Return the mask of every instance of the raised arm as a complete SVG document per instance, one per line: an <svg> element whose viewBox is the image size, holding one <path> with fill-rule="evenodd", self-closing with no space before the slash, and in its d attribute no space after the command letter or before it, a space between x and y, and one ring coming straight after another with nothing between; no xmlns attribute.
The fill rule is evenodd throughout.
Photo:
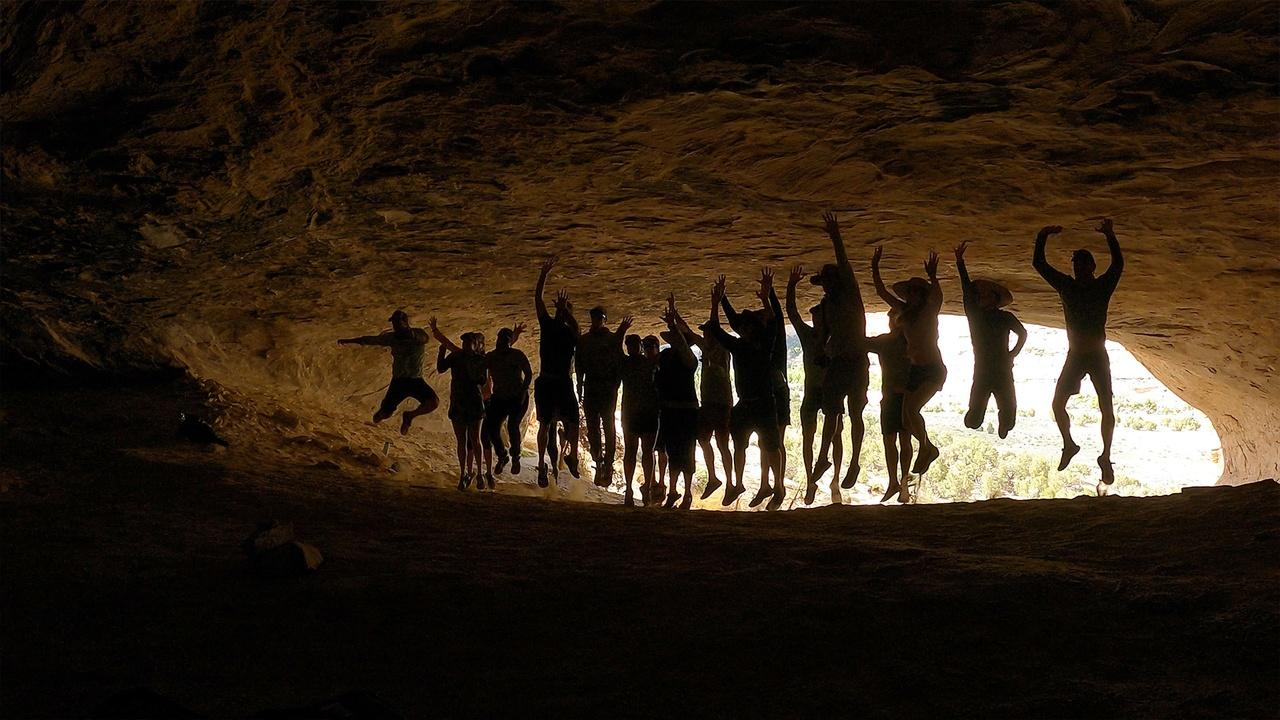
<svg viewBox="0 0 1280 720"><path fill-rule="evenodd" d="M436 367L438 373L445 373L450 367L450 356L446 355L449 351L446 345L441 343L438 349L438 353Z"/></svg>
<svg viewBox="0 0 1280 720"><path fill-rule="evenodd" d="M442 333L438 327L437 318L433 316L429 321L429 326L433 336L441 345L442 349L446 349L452 352L461 352L461 348L450 340L446 335Z"/></svg>
<svg viewBox="0 0 1280 720"><path fill-rule="evenodd" d="M1054 268L1048 263L1045 252L1048 239L1051 235L1061 233L1063 228L1059 226L1045 226L1036 237L1033 259L1033 268L1052 286L1056 289L1060 289L1070 283L1070 277Z"/></svg>
<svg viewBox="0 0 1280 720"><path fill-rule="evenodd" d="M873 253L872 262L872 274L874 286L879 297L892 308L900 311L905 308L905 303L890 292L884 284L880 273L879 266L883 251L883 246L878 246Z"/></svg>
<svg viewBox="0 0 1280 720"><path fill-rule="evenodd" d="M804 268L800 265L794 266L788 279L788 284L786 294L786 310L787 316L797 333L802 335L813 330L812 326L808 325L803 316L798 309L796 298L796 289L799 282L804 275Z"/></svg>
<svg viewBox="0 0 1280 720"><path fill-rule="evenodd" d="M565 324L572 330L575 336L580 334L580 327L573 312L573 305L571 301L567 290L562 289L557 293L556 306L557 310L562 312Z"/></svg>
<svg viewBox="0 0 1280 720"><path fill-rule="evenodd" d="M1014 316L1010 312L1009 316L1010 322L1010 330L1016 334L1017 338L1015 345L1010 352L1010 357L1017 357L1022 350L1027 340L1028 334L1024 325Z"/></svg>
<svg viewBox="0 0 1280 720"><path fill-rule="evenodd" d="M1101 277L1113 284L1117 283L1124 268L1124 258L1117 239L1114 232L1111 218L1103 218L1097 230L1105 236L1110 251L1111 261L1109 268Z"/></svg>
<svg viewBox="0 0 1280 720"><path fill-rule="evenodd" d="M718 342L731 352L738 348L739 339L723 330L720 324L720 307L725 288L725 280L722 274L712 289L710 315L706 335Z"/></svg>
<svg viewBox="0 0 1280 720"><path fill-rule="evenodd" d="M726 319L731 328L736 331L739 329L740 315L734 308L727 296L724 289L725 283L725 275L720 275L717 281L717 285L721 288L720 305L724 310Z"/></svg>
<svg viewBox="0 0 1280 720"><path fill-rule="evenodd" d="M941 309L943 302L943 294L940 283L937 277L937 270L939 261L939 257L936 252L931 251L927 260L924 265L925 270L929 280L930 285L927 300L928 305L932 311L936 313Z"/></svg>
<svg viewBox="0 0 1280 720"><path fill-rule="evenodd" d="M512 336L510 342L510 346L514 347L520 337L526 329L526 325L523 321L515 325L512 332Z"/></svg>
<svg viewBox="0 0 1280 720"><path fill-rule="evenodd" d="M337 340L338 344L348 344L372 346L385 346L391 343L392 337L392 333L384 333L384 334L341 339Z"/></svg>
<svg viewBox="0 0 1280 720"><path fill-rule="evenodd" d="M680 327L683 323L682 319L676 309L674 295L670 294L668 298L668 308L663 318L666 323L672 337L672 347L681 363L687 368L696 368L697 360L690 349L688 341Z"/></svg>
<svg viewBox="0 0 1280 720"><path fill-rule="evenodd" d="M618 347L622 347L627 333L633 324L634 320L633 316L629 315L623 317L623 318L614 334L614 340Z"/></svg>
<svg viewBox="0 0 1280 720"><path fill-rule="evenodd" d="M822 217L825 229L832 243L837 265L842 266L850 266L846 248L840 230L838 221L836 215L832 212L828 211L823 213Z"/></svg>
<svg viewBox="0 0 1280 720"><path fill-rule="evenodd" d="M964 255L970 241L964 240L954 249L956 264L962 287L965 293L969 292L971 282L964 259Z"/></svg>
<svg viewBox="0 0 1280 720"><path fill-rule="evenodd" d="M551 317L544 300L544 291L547 278L558 260L558 257L553 256L545 260L541 267L539 277L535 289L535 305L539 321Z"/></svg>

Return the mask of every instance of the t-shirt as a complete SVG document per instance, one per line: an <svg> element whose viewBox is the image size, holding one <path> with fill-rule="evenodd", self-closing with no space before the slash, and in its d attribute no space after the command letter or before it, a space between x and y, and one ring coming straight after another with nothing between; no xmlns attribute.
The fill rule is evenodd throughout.
<svg viewBox="0 0 1280 720"><path fill-rule="evenodd" d="M700 387L702 404L706 406L716 406L727 407L732 405L733 400L730 376L730 356L726 348L709 335L705 335L699 344L702 355L702 363Z"/></svg>
<svg viewBox="0 0 1280 720"><path fill-rule="evenodd" d="M390 347L393 359L392 377L396 379L411 378L421 378L423 374L422 368L429 336L426 331L418 328L411 328L404 336L394 331L385 332L376 336L369 336L358 339L359 344Z"/></svg>
<svg viewBox="0 0 1280 720"><path fill-rule="evenodd" d="M656 411L659 402L655 383L656 362L642 355L631 355L624 357L622 367L622 407L624 414L643 412Z"/></svg>
<svg viewBox="0 0 1280 720"><path fill-rule="evenodd" d="M826 294L820 303L821 311L829 333L827 353L829 357L851 355L856 353L865 336L865 308L851 266L847 262L836 264L837 268L835 293Z"/></svg>
<svg viewBox="0 0 1280 720"><path fill-rule="evenodd" d="M697 367L696 363L687 366L682 360L680 351L674 348L667 348L659 354L658 365L655 375L655 384L661 407L670 407L697 408L698 402L695 386L694 376Z"/></svg>
<svg viewBox="0 0 1280 720"><path fill-rule="evenodd" d="M766 330L751 343L743 339L729 334L717 324L709 327L707 333L727 349L731 355L736 389L740 400L770 396L773 391L772 379L775 373L773 354L775 343L774 336Z"/></svg>
<svg viewBox="0 0 1280 720"><path fill-rule="evenodd" d="M548 314L539 318L540 336L539 346L540 370L541 375L570 377L578 338L576 331L564 322Z"/></svg>
<svg viewBox="0 0 1280 720"><path fill-rule="evenodd" d="M439 363L439 370L451 372L450 391L450 400L453 405L464 404L473 406L477 403L482 403L482 389L485 383L488 363L486 355L465 351L448 353Z"/></svg>
<svg viewBox="0 0 1280 720"><path fill-rule="evenodd" d="M878 354L881 368L882 395L886 395L905 392L911 363L907 354L907 340L905 334L899 330L868 339L869 348Z"/></svg>
<svg viewBox="0 0 1280 720"><path fill-rule="evenodd" d="M590 385L616 386L620 379L620 367L622 356L622 350L616 333L605 328L600 328L586 332L579 338L576 362L577 371L584 376L584 382Z"/></svg>
<svg viewBox="0 0 1280 720"><path fill-rule="evenodd" d="M492 350L487 356L490 375L493 381L493 396L498 397L519 397L526 392L525 382L526 374L532 375L528 358L523 352L515 348L509 347Z"/></svg>

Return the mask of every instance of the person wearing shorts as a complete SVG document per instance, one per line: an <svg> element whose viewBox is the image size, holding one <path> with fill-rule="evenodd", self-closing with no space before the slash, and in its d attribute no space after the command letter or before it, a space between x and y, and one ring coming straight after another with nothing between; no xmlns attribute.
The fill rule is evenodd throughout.
<svg viewBox="0 0 1280 720"><path fill-rule="evenodd" d="M492 382L492 392L487 402L485 419L481 432L482 444L492 448L497 455L496 473L501 474L510 458L512 474L519 474L522 439L522 421L528 410L530 385L533 379L532 369L525 353L513 346L523 330L523 324L517 324L515 329L503 328L497 333L497 348L486 355ZM505 427L506 433L505 442L502 434Z"/></svg>
<svg viewBox="0 0 1280 720"><path fill-rule="evenodd" d="M628 335L625 340L627 354L622 363L622 388L621 415L624 445L624 505L633 506L635 501L632 486L638 452L643 474L642 499L647 506L661 502L661 495L655 485L654 455L659 424L659 403L655 382L658 354L658 338L650 335L642 340L639 335Z"/></svg>
<svg viewBox="0 0 1280 720"><path fill-rule="evenodd" d="M663 316L668 328L661 336L670 346L659 353L655 382L660 407L658 444L665 452L671 479L665 506L671 509L679 501L681 509L690 509L693 498L692 484L695 467L695 449L697 441L698 403L695 378L697 361L681 328L683 323L675 306L674 296L669 296L667 313ZM684 480L682 494L676 489L682 475Z"/></svg>
<svg viewBox="0 0 1280 720"><path fill-rule="evenodd" d="M539 346L540 370L534 385L535 414L539 423L538 438L538 485L545 488L549 486L549 474L554 471L560 458L557 448L557 424L563 427L566 447L563 458L566 467L575 479L580 477L577 451L580 418L572 377L572 367L579 337L578 325L573 316L568 294L563 290L558 293L555 303L556 311L554 316L548 311L543 297L546 281L558 258L552 257L543 263L535 289L535 304L540 330Z"/></svg>
<svg viewBox="0 0 1280 720"><path fill-rule="evenodd" d="M338 343L390 348L392 355L392 378L377 411L373 415L373 422L378 423L393 415L404 399L413 398L418 402L417 408L404 411L400 431L402 435L407 434L415 418L434 411L439 404L438 396L423 378L422 367L429 336L425 330L411 327L407 313L403 310L397 310L389 317L392 327L391 331L377 335L340 339Z"/></svg>
<svg viewBox="0 0 1280 720"><path fill-rule="evenodd" d="M889 313L889 332L867 340L868 349L878 355L881 372L880 422L887 472L889 477L881 503L897 496L902 503L909 502L910 470L913 452L910 433L906 429L903 420L903 407L910 364L907 354L907 342L899 321L900 311L891 309Z"/></svg>

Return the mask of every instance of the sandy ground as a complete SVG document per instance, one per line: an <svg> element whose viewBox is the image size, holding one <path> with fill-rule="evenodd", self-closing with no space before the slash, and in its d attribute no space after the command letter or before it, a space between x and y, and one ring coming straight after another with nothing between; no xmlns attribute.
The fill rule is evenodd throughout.
<svg viewBox="0 0 1280 720"><path fill-rule="evenodd" d="M0 433L3 714L7 717L78 717L117 691L143 685L211 717L242 717L264 708L305 704L352 689L371 690L407 717L608 715L791 716L1273 717L1280 702L1280 490L1274 483L1208 488L1171 496L892 507L833 507L785 513L682 513L405 487L370 471L291 465L272 453L270 438L235 438L231 451L210 453L174 442L171 417L201 401L193 388L169 383L21 392L10 379ZM247 575L238 544L259 520L287 520L327 558L315 575L295 580L261 580Z"/></svg>

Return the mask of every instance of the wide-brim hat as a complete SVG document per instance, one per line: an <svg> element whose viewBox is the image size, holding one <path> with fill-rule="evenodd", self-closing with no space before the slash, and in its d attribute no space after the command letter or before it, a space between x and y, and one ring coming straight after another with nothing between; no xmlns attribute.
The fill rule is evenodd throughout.
<svg viewBox="0 0 1280 720"><path fill-rule="evenodd" d="M679 335L679 331L668 330L664 330L659 333L661 340L669 345L675 345L677 336Z"/></svg>
<svg viewBox="0 0 1280 720"><path fill-rule="evenodd" d="M913 277L907 280L896 282L892 285L893 293L904 299L919 297L923 297L929 292L930 286L929 282L923 278L917 277Z"/></svg>
<svg viewBox="0 0 1280 720"><path fill-rule="evenodd" d="M1012 302L1013 298L1012 292L998 282L989 279L982 278L971 281L975 291L980 293L987 292L994 293L997 297L996 307L1003 307L1008 305Z"/></svg>
<svg viewBox="0 0 1280 720"><path fill-rule="evenodd" d="M828 278L835 279L838 274L838 269L836 265L831 263L826 263L819 270L810 277L811 284L819 286L824 278Z"/></svg>

